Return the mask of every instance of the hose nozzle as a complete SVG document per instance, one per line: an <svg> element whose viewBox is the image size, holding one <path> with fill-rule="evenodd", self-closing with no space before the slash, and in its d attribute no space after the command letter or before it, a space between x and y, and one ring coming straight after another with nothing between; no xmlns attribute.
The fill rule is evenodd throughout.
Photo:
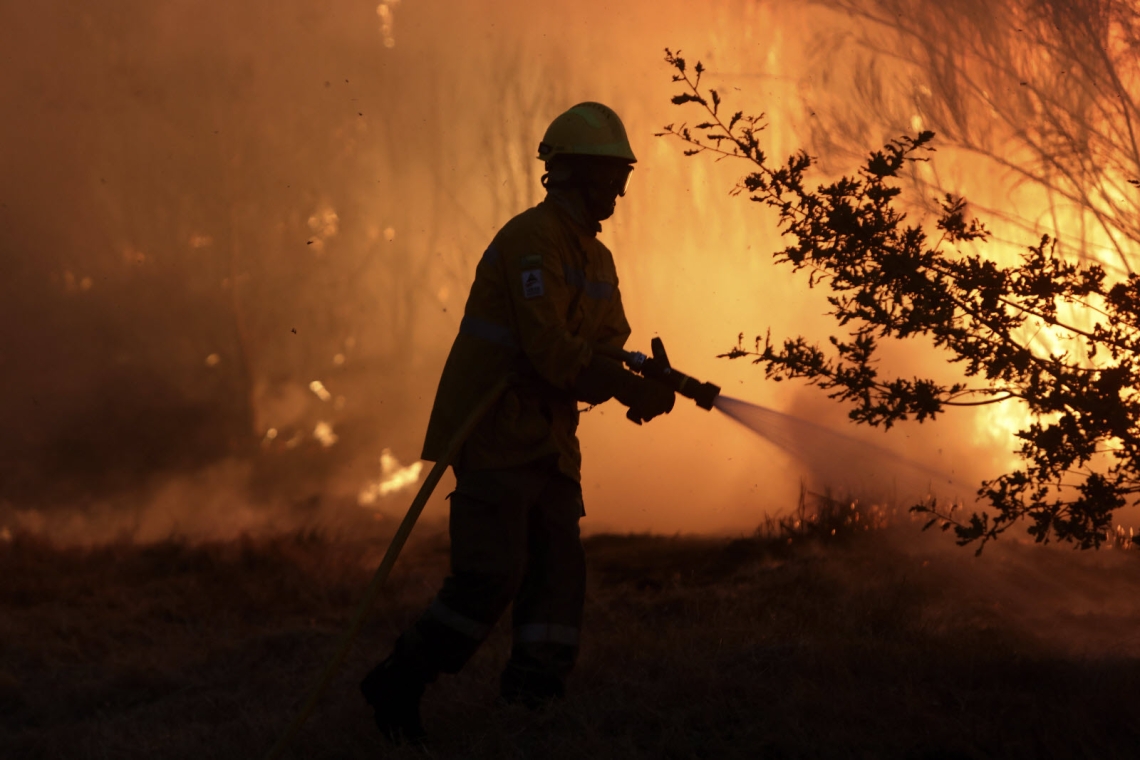
<svg viewBox="0 0 1140 760"><path fill-rule="evenodd" d="M679 394L695 401L698 406L711 411L721 388L713 383L699 381L673 368L670 364L661 339L654 337L651 342L652 355L648 356L639 352L630 352L619 349L609 349L604 352L624 362L631 370L640 374L644 377L657 381Z"/></svg>

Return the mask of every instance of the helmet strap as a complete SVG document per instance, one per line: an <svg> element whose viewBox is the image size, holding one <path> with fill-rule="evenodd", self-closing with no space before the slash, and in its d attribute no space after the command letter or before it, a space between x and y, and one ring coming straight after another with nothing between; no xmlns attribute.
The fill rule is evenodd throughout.
<svg viewBox="0 0 1140 760"><path fill-rule="evenodd" d="M603 180L598 165L589 158L585 160L565 160L546 162L547 173L542 176L542 184L548 191L553 190L575 193L581 200L586 213L592 221L601 221L609 218L614 212L616 205L616 198L621 194L613 182Z"/></svg>
<svg viewBox="0 0 1140 760"><path fill-rule="evenodd" d="M587 212L592 219L599 222L611 217L616 209L617 194L599 185L592 183L580 185L579 190L585 203Z"/></svg>

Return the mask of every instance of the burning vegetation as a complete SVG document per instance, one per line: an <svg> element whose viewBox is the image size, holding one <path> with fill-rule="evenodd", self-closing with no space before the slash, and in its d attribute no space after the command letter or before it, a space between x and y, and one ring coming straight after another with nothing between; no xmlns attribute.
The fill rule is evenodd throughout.
<svg viewBox="0 0 1140 760"><path fill-rule="evenodd" d="M0 13L13 64L1 73L8 189L0 200L0 354L9 359L0 373L0 753L17 757L254 757L273 743L346 624L424 468L417 458L431 395L477 259L497 226L541 195L533 149L548 118L575 101L602 97L619 105L646 156L605 238L616 254L636 347L665 335L679 365L763 406L729 413L778 444L770 447L720 417L680 406L651 434L601 407L583 416L589 630L568 700L540 714L493 706L492 681L511 644L502 624L462 676L437 686L428 715L436 757L1134 757L1140 585L1127 508L1138 496L1140 161L1135 139L1140 46L1132 4L1121 0L958 2L836 0L798 5L732 0L585 5L569 19L559 4L419 2L231 4L128 1L114 5L9 4ZM447 571L442 487L342 672L291 750L292 757L364 757L380 750L354 682L409 622ZM758 204L723 198L740 165L685 159L670 141L651 139L670 98L706 115L665 129L693 149L752 162L737 190ZM772 335L727 351L762 363L764 371L717 359L713 350L753 324ZM701 52L707 71L669 54L678 78L670 85L652 51L673 43ZM928 518L987 551L979 560L918 529ZM1021 540L1023 524L1034 538L1114 551L1074 553ZM847 426L828 394L883 435ZM768 113L735 112L728 95ZM836 318L851 334L827 342ZM898 508L923 499L923 519Z"/></svg>

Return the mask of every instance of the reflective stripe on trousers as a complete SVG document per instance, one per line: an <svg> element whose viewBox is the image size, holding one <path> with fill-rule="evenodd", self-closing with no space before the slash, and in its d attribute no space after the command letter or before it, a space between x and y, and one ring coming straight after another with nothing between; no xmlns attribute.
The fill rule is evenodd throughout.
<svg viewBox="0 0 1140 760"><path fill-rule="evenodd" d="M434 618L451 629L469 638L479 641L484 640L490 631L490 626L483 624L457 612L444 604L438 598L433 600L427 611Z"/></svg>

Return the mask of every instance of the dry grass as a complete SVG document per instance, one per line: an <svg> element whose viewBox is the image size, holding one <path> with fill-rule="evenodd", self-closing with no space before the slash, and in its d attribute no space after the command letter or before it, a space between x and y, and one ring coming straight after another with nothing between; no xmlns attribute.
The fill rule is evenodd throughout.
<svg viewBox="0 0 1140 760"><path fill-rule="evenodd" d="M911 527L868 531L841 510L830 523L794 519L745 539L599 535L587 540L591 581L584 646L568 700L540 713L495 706L496 677L509 648L507 625L501 624L464 673L433 685L424 706L436 758L984 758L1132 758L1140 751L1140 664L1110 645L1078 654L1046 636L1032 636L961 569L978 566L968 550L916 549ZM121 544L86 550L56 549L25 535L0 546L0 757L15 758L257 758L286 724L350 614L385 543L382 534L345 540L303 532L283 537L193 546L174 541L147 546ZM429 599L446 570L446 537L423 525L338 680L290 750L295 758L421 757L415 749L390 749L374 730L354 684ZM1123 631L1140 622L1129 606Z"/></svg>

